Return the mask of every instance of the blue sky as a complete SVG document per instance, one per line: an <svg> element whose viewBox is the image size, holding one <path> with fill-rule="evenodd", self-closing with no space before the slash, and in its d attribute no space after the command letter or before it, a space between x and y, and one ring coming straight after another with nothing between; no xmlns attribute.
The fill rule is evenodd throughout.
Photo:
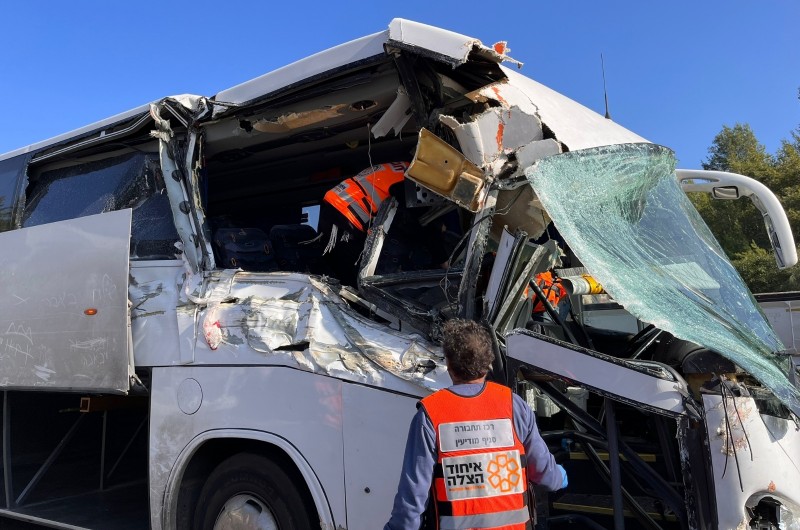
<svg viewBox="0 0 800 530"><path fill-rule="evenodd" d="M209 95L331 46L385 29L392 18L401 17L442 27L481 39L485 43L508 40L512 56L526 64L521 72L602 113L603 93L600 54L604 55L612 119L650 140L675 149L681 167L698 167L723 124L748 123L771 153L800 125L800 2L789 0L629 2L511 0L504 2L405 0L401 2L277 2L140 0L136 2L75 0L71 2L29 1L3 2L0 20L0 154L42 140L168 95L186 93Z"/></svg>

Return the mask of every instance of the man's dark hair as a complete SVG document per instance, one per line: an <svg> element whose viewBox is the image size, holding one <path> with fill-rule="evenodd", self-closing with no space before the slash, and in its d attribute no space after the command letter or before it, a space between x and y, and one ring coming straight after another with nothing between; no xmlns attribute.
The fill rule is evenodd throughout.
<svg viewBox="0 0 800 530"><path fill-rule="evenodd" d="M485 375L494 359L494 353L489 332L485 327L474 321L458 319L453 319L446 322L443 327L443 349L448 367L456 377L464 381L479 379Z"/></svg>

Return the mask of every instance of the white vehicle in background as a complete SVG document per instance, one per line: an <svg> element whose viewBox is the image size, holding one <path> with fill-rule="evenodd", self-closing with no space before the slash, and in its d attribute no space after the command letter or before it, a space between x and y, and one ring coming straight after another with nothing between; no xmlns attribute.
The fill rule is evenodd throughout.
<svg viewBox="0 0 800 530"><path fill-rule="evenodd" d="M380 528L389 516L415 401L450 384L437 341L442 322L455 317L479 319L492 327L498 340L493 377L522 393L536 407L543 435L570 473L570 488L538 497L539 525L553 529L573 523L625 528L792 528L800 514L800 403L795 364L677 183L673 154L505 66L505 47L397 18L389 29L317 54L211 97L173 96L0 157L0 314L0 384L3 388L1 516L71 529ZM306 218L331 186L373 164L409 160L407 208L425 208L422 222L443 222L452 257L449 270L428 268L423 255L403 271L391 266L396 200L383 203L367 238L356 288L319 273L321 249ZM530 298L523 294L537 273L570 265L589 273L643 331L634 333L590 325L602 321L578 295L566 319L549 307L550 319L532 319Z"/></svg>

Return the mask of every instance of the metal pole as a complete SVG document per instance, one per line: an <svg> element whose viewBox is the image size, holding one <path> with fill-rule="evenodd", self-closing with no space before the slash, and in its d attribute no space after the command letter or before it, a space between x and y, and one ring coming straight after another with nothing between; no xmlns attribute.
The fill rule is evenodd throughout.
<svg viewBox="0 0 800 530"><path fill-rule="evenodd" d="M100 484L99 488L102 492L105 488L105 471L106 449L107 427L107 415L108 411L104 409L102 419L101 449L100 462Z"/></svg>
<svg viewBox="0 0 800 530"><path fill-rule="evenodd" d="M9 509L15 507L13 500L13 489L11 459L11 424L9 395L9 391L3 391L3 422L2 426L3 434L3 460L5 495L5 508Z"/></svg>
<svg viewBox="0 0 800 530"><path fill-rule="evenodd" d="M81 413L65 435L53 450L45 461L40 467L28 484L16 499L16 506L23 504L29 494L38 484L47 471L49 470L54 462L62 452L72 438L86 415Z"/></svg>
<svg viewBox="0 0 800 530"><path fill-rule="evenodd" d="M618 443L618 434L613 403L610 399L606 398L604 408L605 406L606 425L608 441L609 459L609 465L611 477L614 525L614 530L624 530L624 523L623 500L621 482L620 459Z"/></svg>

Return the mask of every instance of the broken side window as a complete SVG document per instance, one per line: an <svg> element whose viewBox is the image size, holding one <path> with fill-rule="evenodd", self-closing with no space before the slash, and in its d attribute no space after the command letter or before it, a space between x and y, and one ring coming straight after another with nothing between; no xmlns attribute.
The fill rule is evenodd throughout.
<svg viewBox="0 0 800 530"><path fill-rule="evenodd" d="M23 155L12 158L6 160L0 161L0 231L5 231L13 228L14 220L14 210L17 193L18 184L23 174L30 156Z"/></svg>
<svg viewBox="0 0 800 530"><path fill-rule="evenodd" d="M28 198L23 218L23 227L32 226L128 208L133 208L131 235L131 257L137 259L171 259L177 257L175 244L178 238L158 163L158 155L137 152L97 161L44 171L32 178L27 192Z"/></svg>

